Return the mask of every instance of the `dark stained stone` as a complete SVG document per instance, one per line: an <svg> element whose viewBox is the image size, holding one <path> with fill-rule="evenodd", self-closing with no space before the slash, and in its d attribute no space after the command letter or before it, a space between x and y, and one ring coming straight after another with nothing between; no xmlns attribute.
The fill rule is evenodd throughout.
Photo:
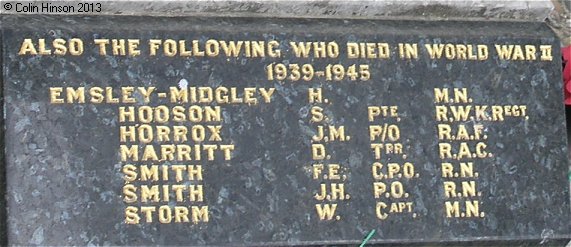
<svg viewBox="0 0 571 247"><path fill-rule="evenodd" d="M297 19L215 18L32 16L2 15L2 52L5 153L5 165L7 218L7 243L11 245L289 245L360 244L371 230L377 231L368 243L390 244L427 243L465 243L469 241L493 241L506 244L522 241L533 244L563 242L571 237L567 146L561 77L559 42L545 24L518 22L445 22ZM200 160L134 161L121 159L120 147L146 143L120 141L120 127L143 126L145 122L120 122L120 107L162 106L172 112L176 106L221 107L221 121L201 122L151 122L148 126L204 126L207 139L211 137L208 125L221 125L219 141L194 142L156 141L148 145L191 145L235 145L228 161L219 149L210 161L205 150ZM197 39L204 51L207 40L242 41L278 41L281 57L248 58L243 54L238 57L165 57L162 43L156 56L149 56L149 39L185 40L188 50ZM170 103L171 90L182 81L188 82L188 87L235 88L243 98L245 88L254 88L258 104ZM203 185L203 201L177 202L173 192L167 202L126 202L125 187L143 185ZM201 165L203 181L188 181L186 171L178 183L171 169L169 181L125 181L125 167L151 166ZM84 47L82 55L17 55L25 39L33 39L36 50L42 37L54 53L53 39L82 39ZM481 60L430 58L425 45L435 44L470 45L467 55L479 45L487 47L487 58ZM296 57L290 42L337 42L340 52L337 58ZM114 56L110 47L106 56L99 55L94 39L140 39L139 56ZM391 57L384 59L347 58L347 42L388 43ZM314 72L312 80L268 80L268 64L275 72L277 65L312 64ZM93 104L89 89L111 87L116 98L123 87L135 87L135 103ZM159 223L156 214L148 224L140 208L166 206L174 216L175 206L187 208L191 222ZM494 45L521 45L525 56L525 44L536 49L529 61L501 60ZM50 104L50 88L63 87L60 97L65 100L67 87L86 89L86 103ZM320 126L344 127L344 141L311 141ZM326 66L338 64L348 71L354 63L358 79L327 80ZM399 56L399 43L417 44L418 58L404 59ZM320 220L315 204L337 206L331 220ZM208 206L208 222L192 223L193 207ZM342 186L345 193L318 201L322 187ZM307 101L309 88L320 89L329 103ZM126 224L126 208L137 208L140 224ZM382 117L382 106L397 106L398 116ZM137 87L156 87L147 104ZM470 108L468 118L449 121L455 111ZM542 45L551 47L551 61L542 61ZM310 121L317 110L320 106L328 120ZM318 144L324 146L329 157L319 161ZM260 88L275 90L266 104ZM449 97L439 98L434 89L448 89ZM439 138L449 126L455 139ZM371 79L361 80L367 75L359 65L367 65ZM328 177L328 164L339 164ZM448 143L455 158L446 157ZM384 176L374 178L375 166ZM465 126L468 140L460 140ZM445 102L457 96L461 102ZM475 109L488 106L480 115ZM393 169L395 177L388 177L389 169ZM464 88L468 98L462 103ZM372 145L379 147L378 158ZM452 166L451 178L445 176Z"/></svg>

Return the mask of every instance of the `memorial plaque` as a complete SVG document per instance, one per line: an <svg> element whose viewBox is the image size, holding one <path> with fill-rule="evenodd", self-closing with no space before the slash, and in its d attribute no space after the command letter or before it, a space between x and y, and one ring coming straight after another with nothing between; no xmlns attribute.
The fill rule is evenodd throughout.
<svg viewBox="0 0 571 247"><path fill-rule="evenodd" d="M449 242L453 241L566 239L570 237L569 185L559 43L550 30L542 23L381 21L368 20L79 16L9 16L3 16L2 47L9 244L21 245L270 245L359 244L374 229L370 243Z"/></svg>

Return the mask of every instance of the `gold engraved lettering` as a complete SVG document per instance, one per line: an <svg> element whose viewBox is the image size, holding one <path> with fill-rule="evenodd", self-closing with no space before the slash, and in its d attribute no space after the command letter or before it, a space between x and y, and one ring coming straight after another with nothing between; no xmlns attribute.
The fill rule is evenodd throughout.
<svg viewBox="0 0 571 247"><path fill-rule="evenodd" d="M384 153L385 154L402 154L403 148L402 144L400 143L371 143L371 149L373 149L375 155L375 159L381 159L381 155Z"/></svg>
<svg viewBox="0 0 571 247"><path fill-rule="evenodd" d="M21 55L36 55L38 54L33 43L32 39L24 39L24 41L23 41L19 51L18 54Z"/></svg>
<svg viewBox="0 0 571 247"><path fill-rule="evenodd" d="M118 55L124 56L126 53L125 40L123 39L118 39L120 40L114 39L112 39L111 46L113 55L117 56Z"/></svg>
<svg viewBox="0 0 571 247"><path fill-rule="evenodd" d="M106 46L107 45L110 43L109 39L94 39L94 44L100 46L98 47L99 55L105 56L103 55L107 55Z"/></svg>
<svg viewBox="0 0 571 247"><path fill-rule="evenodd" d="M316 88L310 88L309 87L308 92L309 103L322 103L322 89L320 88L314 89Z"/></svg>
<svg viewBox="0 0 571 247"><path fill-rule="evenodd" d="M464 211L466 212L461 212L460 202L458 201L452 201L454 202L446 201L445 203L445 207L446 217L449 218L458 218L462 217L466 218L475 217L483 217L482 214L479 209L480 202L476 200L472 201L465 201L464 204Z"/></svg>
<svg viewBox="0 0 571 247"><path fill-rule="evenodd" d="M369 122L372 122L376 119L374 118L380 116L383 117L398 117L398 106L369 106L368 109L368 118Z"/></svg>
<svg viewBox="0 0 571 247"><path fill-rule="evenodd" d="M70 40L68 48L70 55L77 56L81 55L84 51L83 41L81 39L75 38L70 39ZM60 52L58 54L64 55Z"/></svg>
<svg viewBox="0 0 571 247"><path fill-rule="evenodd" d="M341 200L345 200L345 188L343 183L331 183L329 189L327 188L327 184L322 183L320 186L320 192L319 194L315 194L314 197L317 200L322 201L326 199L330 201ZM329 191L331 193L328 193L328 189Z"/></svg>
<svg viewBox="0 0 571 247"><path fill-rule="evenodd" d="M138 214L137 215L138 209L138 208L132 206L128 206L125 210L125 223L130 224L139 224L140 218Z"/></svg>
<svg viewBox="0 0 571 247"><path fill-rule="evenodd" d="M328 174L328 178L331 180L341 179L341 176L339 174L340 165L338 164L329 164L328 166L329 170Z"/></svg>
<svg viewBox="0 0 571 247"><path fill-rule="evenodd" d="M375 210L377 218L383 220L388 218L388 214L382 211L387 207L386 203L382 202L377 202L376 206L376 210Z"/></svg>
<svg viewBox="0 0 571 247"><path fill-rule="evenodd" d="M552 46L550 45L540 45L541 55L541 61L551 61L553 60L552 51Z"/></svg>
<svg viewBox="0 0 571 247"><path fill-rule="evenodd" d="M277 58L281 57L281 51L278 49L276 48L280 46L279 42L273 40L268 42L268 53L269 57Z"/></svg>
<svg viewBox="0 0 571 247"><path fill-rule="evenodd" d="M51 55L51 50L46 48L45 39L38 39L39 53L39 55Z"/></svg>
<svg viewBox="0 0 571 247"><path fill-rule="evenodd" d="M134 87L122 87L121 89L122 93L122 97L121 101L124 103L136 103L135 97L134 99L132 96L132 95L135 89Z"/></svg>
<svg viewBox="0 0 571 247"><path fill-rule="evenodd" d="M135 186L131 184L128 184L123 187L123 200L127 203L135 203L139 197L141 202L169 202L172 195L174 197L176 202L203 202L204 198L203 185L188 185L184 184L164 185L145 185ZM136 194L139 190L140 197Z"/></svg>
<svg viewBox="0 0 571 247"><path fill-rule="evenodd" d="M499 58L502 60L510 60L529 61L536 60L536 54L537 50L534 45L494 45ZM543 61L552 61L551 52L551 45L540 45L539 47L542 52L540 59Z"/></svg>
<svg viewBox="0 0 571 247"><path fill-rule="evenodd" d="M187 108L180 106L175 106L171 109L162 105L154 107L146 106L142 106L137 108L133 107L119 107L119 122L133 122L137 121L143 123L149 123L154 122L161 123L165 123L169 121L180 122L186 122L186 121L195 123L200 122L221 122L221 108L218 106L199 106L193 105Z"/></svg>
<svg viewBox="0 0 571 247"><path fill-rule="evenodd" d="M62 56L68 53L73 56L78 56L84 53L84 45L82 40L77 38L73 38L69 40L69 42L63 39L54 39L51 44L55 50L53 51L47 47L45 39L38 39L37 49L32 39L24 39L17 55L53 55L51 54Z"/></svg>
<svg viewBox="0 0 571 247"><path fill-rule="evenodd" d="M63 93L63 88L61 87L50 87L50 103L53 104L60 104L64 103L64 99L60 98L62 91Z"/></svg>
<svg viewBox="0 0 571 247"><path fill-rule="evenodd" d="M181 182L184 180L192 181L195 180L200 181L203 179L202 172L202 165L174 165L170 166L166 165L140 165L139 167L129 164L128 164L123 167L122 171L124 175L124 180L128 183L136 181L138 179L141 181L169 181L171 171L175 173L176 182ZM184 174L186 174L186 178L185 179Z"/></svg>
<svg viewBox="0 0 571 247"><path fill-rule="evenodd" d="M378 199L379 197L380 199L387 190L386 184L382 182L375 182L374 181L373 186L374 197Z"/></svg>
<svg viewBox="0 0 571 247"><path fill-rule="evenodd" d="M311 167L313 167L313 179L318 179L320 174L321 174L324 168L324 165L322 164L315 164Z"/></svg>
<svg viewBox="0 0 571 247"><path fill-rule="evenodd" d="M123 187L123 201L127 203L133 203L137 201L138 199L138 198L135 192L136 192L136 188L135 186L131 184L128 184Z"/></svg>
<svg viewBox="0 0 571 247"><path fill-rule="evenodd" d="M453 44L425 44L425 47L431 59L439 59L443 57L449 60L486 60L488 57L488 47L485 45L475 45Z"/></svg>
<svg viewBox="0 0 571 247"><path fill-rule="evenodd" d="M323 144L312 144L312 156L313 160L322 160L326 158L326 154L325 147Z"/></svg>
<svg viewBox="0 0 571 247"><path fill-rule="evenodd" d="M135 181L137 178L137 166L130 164L128 164L123 166L122 171L124 175L123 178L127 183Z"/></svg>
<svg viewBox="0 0 571 247"><path fill-rule="evenodd" d="M290 42L290 45L296 57L301 57L305 58L309 57L312 52L314 58L335 58L339 56L339 45L333 41L331 42Z"/></svg>
<svg viewBox="0 0 571 247"><path fill-rule="evenodd" d="M201 206L200 208L197 206L193 206L191 207L192 215L192 222L196 224L200 222L208 222L209 220L209 213L208 206Z"/></svg>
<svg viewBox="0 0 571 247"><path fill-rule="evenodd" d="M53 53L53 54L57 55L62 56L66 54L68 50L66 46L65 45L66 41L62 39L55 39L52 44L53 48L55 49ZM41 46L40 50L44 49Z"/></svg>
<svg viewBox="0 0 571 247"><path fill-rule="evenodd" d="M195 142L212 141L222 141L221 134L222 125L193 125L190 129L185 126L165 126L159 125L154 127L147 124L141 124L138 126L121 126L119 134L121 142L133 142L138 141L147 144L153 141L163 142L167 141L184 142L190 140ZM163 121L157 120L158 123Z"/></svg>
<svg viewBox="0 0 571 247"><path fill-rule="evenodd" d="M490 156L486 150L487 146L484 142L478 142L472 147L466 142L459 142L458 152L453 154L452 151L452 145L449 143L439 143L439 153L441 159L453 159L476 158L485 158Z"/></svg>
<svg viewBox="0 0 571 247"><path fill-rule="evenodd" d="M141 52L142 51L138 50L138 47L140 43L141 42L137 39L129 39L127 40L128 46L128 54L132 56L137 56L141 54Z"/></svg>
<svg viewBox="0 0 571 247"><path fill-rule="evenodd" d="M343 126L336 127L334 126L327 126L328 128L328 136L325 135L324 126L318 126L318 133L312 137L312 140L317 142L318 141L323 141L321 140L330 141L335 141L337 140L342 141L346 141L345 131L345 127Z"/></svg>
<svg viewBox="0 0 571 247"><path fill-rule="evenodd" d="M388 43L361 43L347 42L347 58L362 58L377 59L375 58L382 59L388 59L390 56L390 51Z"/></svg>
<svg viewBox="0 0 571 247"><path fill-rule="evenodd" d="M525 48L526 60L531 61L536 60L536 49L534 45L525 45Z"/></svg>
<svg viewBox="0 0 571 247"><path fill-rule="evenodd" d="M324 109L318 106L313 106L310 111L311 113L311 122L319 122L323 121L325 117L323 113L323 111Z"/></svg>
<svg viewBox="0 0 571 247"><path fill-rule="evenodd" d="M175 206L175 222L179 223L184 222L189 222L188 214L189 214L188 208L185 207Z"/></svg>
<svg viewBox="0 0 571 247"><path fill-rule="evenodd" d="M178 53L178 51L177 42L173 40L169 39L168 39L163 42L163 54L168 57L173 57L177 55Z"/></svg>
<svg viewBox="0 0 571 247"><path fill-rule="evenodd" d="M418 59L418 45L416 44L402 43L398 43L398 47L399 55L401 59Z"/></svg>
<svg viewBox="0 0 571 247"><path fill-rule="evenodd" d="M271 103L271 97L275 91L275 88L271 88L267 89L263 88L245 88L244 90L243 97L239 97L238 89L234 87L229 88L223 87L212 88L210 87L193 87L181 89L174 87L170 87L170 101L173 103L193 103L208 104L215 102L218 104L235 104L244 103L250 105L255 105L259 103L258 96L261 96L264 103Z"/></svg>
<svg viewBox="0 0 571 247"><path fill-rule="evenodd" d="M317 204L315 205L318 216L320 220L332 220L335 215L337 207L337 204Z"/></svg>
<svg viewBox="0 0 571 247"><path fill-rule="evenodd" d="M189 216L188 218L189 211L187 207L177 206L172 207L168 205L163 205L158 207L152 206L146 206L140 207L140 212L144 217L144 223L152 223L154 218L157 217L159 222L165 224L171 223L174 217L176 223L185 223L189 222ZM206 224L209 220L209 211L208 206L190 206L190 212L192 223L197 224L202 222ZM139 208L130 206L125 209L126 223L131 224L138 224L140 221L139 212Z"/></svg>
<svg viewBox="0 0 571 247"><path fill-rule="evenodd" d="M210 161L214 160L216 156L222 153L224 160L231 160L232 156L232 152L234 149L234 145L194 145L194 148L188 145L184 145L159 145L159 151L157 151L153 145L120 145L120 155L122 161L178 161L202 160L203 152L206 152L206 158ZM190 156L194 153L194 157Z"/></svg>
<svg viewBox="0 0 571 247"><path fill-rule="evenodd" d="M460 165L460 173L454 173L454 167L452 163L443 163L441 164L442 172L442 177L449 178L454 177L458 177L458 176L463 178L468 177L475 177L473 165L473 162L461 162Z"/></svg>
<svg viewBox="0 0 571 247"><path fill-rule="evenodd" d="M164 40L156 39L151 39L149 42L149 50L151 56L156 56L162 45L163 55L170 57L176 56L187 57L191 56L198 57L217 57L221 56L232 57L237 57L241 56L246 57L266 57L266 53L268 57L281 57L280 45L278 41L271 40L266 43L266 41L229 41L210 39L206 40L203 44L200 40L194 40L190 41L191 45L190 50L187 46L187 40L178 40L168 39Z"/></svg>
<svg viewBox="0 0 571 247"><path fill-rule="evenodd" d="M454 97L452 100L449 96L449 89L447 88L434 88L435 102L436 103L442 103L440 102L449 103L453 102L456 103L470 103L468 96L468 93L467 88L454 88Z"/></svg>

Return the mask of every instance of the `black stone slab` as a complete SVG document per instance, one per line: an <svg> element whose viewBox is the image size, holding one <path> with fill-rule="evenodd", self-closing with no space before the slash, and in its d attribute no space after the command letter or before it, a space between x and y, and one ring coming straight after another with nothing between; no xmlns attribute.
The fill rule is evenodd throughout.
<svg viewBox="0 0 571 247"><path fill-rule="evenodd" d="M570 238L568 163L558 42L546 26L539 23L372 21L367 20L207 18L2 16L3 82L5 117L7 229L8 243L16 245L276 245L359 244L372 229L376 231L369 243L461 242L466 241L531 241L562 240ZM221 125L221 141L205 140L205 145L235 145L228 161L218 152L212 161L203 159L187 161L121 161L120 145L147 144L120 140L120 128L145 124L120 121L119 107L161 106L173 111L178 106L221 107L221 121L193 123L153 122L149 126ZM208 39L231 41L278 41L281 57L166 57L161 47L155 57L149 54L151 39L186 40L189 50L193 39L204 45ZM275 88L270 102L257 104L169 103L170 91L184 78L189 87L235 87L241 97L245 88ZM66 96L66 87L85 87L86 92L95 87L112 87L116 97L122 87L157 87L147 104L140 93L134 93L135 103L94 104L87 93L85 103L52 103L49 91L63 88L62 98ZM165 202L126 202L126 187L143 185L203 185L203 201L177 202L175 193ZM150 165L202 165L203 181L177 181L172 172L168 181L125 181L125 167ZM160 207L171 209L208 206L208 222L181 222L159 223L156 214L148 224L143 214L138 224L126 223L127 208ZM37 53L42 38L50 42L57 38L82 40L84 49L81 55L18 55L25 39L32 39ZM481 60L431 59L424 44L461 44L488 47L488 57ZM306 81L268 79L269 64L311 64L314 69L313 79ZM336 58L296 57L289 42L336 42L341 50ZM347 58L347 42L388 43L391 53L388 59ZM107 55L100 55L93 39L132 39L140 41L138 56L120 56L107 49ZM536 52L525 61L500 60L494 45L526 45L535 47ZM311 141L320 126L344 126L345 141ZM327 80L327 66L338 64L347 70L355 63L358 75L355 80L345 76L341 81ZM439 139L439 124L445 124L454 129L466 126L469 141ZM438 102L434 88L451 90L448 99L454 99L454 88L467 90L466 102ZM473 107L467 120L437 120L438 111ZM469 154L483 157L440 158L440 149L449 143L457 155L461 144L469 148ZM368 106L397 106L398 116L369 118ZM344 186L343 198L317 200L322 185L330 189L333 183ZM505 116L504 121L495 118L491 107L526 106L519 116ZM402 153L383 153L377 158L371 144L402 144ZM399 43L417 44L418 58L399 57ZM337 204L336 213L329 219L319 220L316 205ZM312 154L312 147L322 143L331 157L321 160ZM321 88L324 101L309 103L309 88ZM194 141L180 142L155 140L151 145L196 145ZM326 177L328 164L340 164L339 177ZM401 165L393 178L386 177L391 162ZM473 174L467 168L463 177L459 171L461 162L472 162ZM373 168L381 164L384 178L374 178ZM312 121L312 116L317 117L320 106L328 120ZM475 107L482 105L489 106L483 115L475 115ZM378 190L384 183L388 189L375 199L375 182ZM542 57L540 46L551 47L551 60L545 53ZM444 177L447 164L452 163L453 177ZM370 130L381 131L374 141L370 141ZM316 178L315 164L326 164ZM370 80L364 71L358 65L368 65ZM453 195L444 191L456 185Z"/></svg>

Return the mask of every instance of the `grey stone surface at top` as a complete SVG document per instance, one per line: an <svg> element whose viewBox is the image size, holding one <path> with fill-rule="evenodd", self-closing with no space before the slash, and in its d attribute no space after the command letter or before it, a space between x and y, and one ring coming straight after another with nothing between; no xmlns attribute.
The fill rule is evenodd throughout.
<svg viewBox="0 0 571 247"><path fill-rule="evenodd" d="M313 1L309 0L289 1L254 1L250 0L224 1L146 1L100 1L103 5L103 11L98 14L105 15L147 15L170 16L236 16L259 17L290 17L317 18L321 17L334 18L395 18L434 19L438 20L447 19L479 19L541 21L545 20L554 7L551 1L544 0L508 1L473 0L469 1L438 0L416 1L399 1L393 0L383 1L375 0L361 1L357 0L341 1L337 0L331 1ZM0 13L9 14L16 14L15 10L9 11L2 9ZM71 1L53 1L52 2L63 3Z"/></svg>

